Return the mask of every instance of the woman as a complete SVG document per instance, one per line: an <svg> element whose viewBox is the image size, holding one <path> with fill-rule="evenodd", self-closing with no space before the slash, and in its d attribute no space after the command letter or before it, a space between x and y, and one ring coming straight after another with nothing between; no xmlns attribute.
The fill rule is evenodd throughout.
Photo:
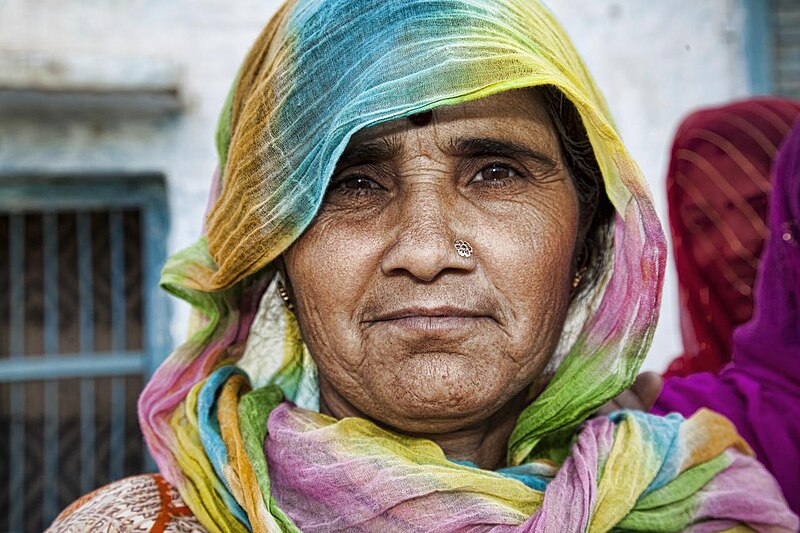
<svg viewBox="0 0 800 533"><path fill-rule="evenodd" d="M144 434L164 478L134 478L149 499L137 497L138 523L120 510L101 510L133 481L111 485L65 511L53 529L67 529L88 519L113 521L124 513L127 527L205 528L216 531L454 531L458 530L607 531L613 527L644 531L727 531L743 523L756 530L793 531L797 526L776 485L726 420L707 411L687 420L622 412L583 423L589 413L632 381L654 329L664 262L664 240L639 171L622 146L592 80L561 29L543 5L528 1L370 1L290 1L271 21L245 61L221 119L218 140L221 174L203 239L168 262L162 283L199 309L196 333L156 373L139 401Z"/></svg>
<svg viewBox="0 0 800 533"><path fill-rule="evenodd" d="M696 372L720 370L730 360L732 330L751 318L753 306L752 290L762 246L767 235L766 210L772 165L779 146L800 113L800 102L777 98L757 98L716 108L705 109L694 113L684 120L675 136L667 180L670 219L680 291L681 325L684 353L670 364L665 377L687 376Z"/></svg>
<svg viewBox="0 0 800 533"><path fill-rule="evenodd" d="M755 310L752 320L734 330L732 341L732 362L717 375L705 373L667 381L653 408L654 413L661 414L676 411L688 417L699 408L708 407L728 417L780 483L786 497L795 512L800 512L800 377L800 338L798 334L800 291L800 252L798 248L800 209L800 122L788 138L776 162L772 191L769 204L768 234L754 292Z"/></svg>
<svg viewBox="0 0 800 533"><path fill-rule="evenodd" d="M758 270L760 282L748 297L755 298L755 317L733 330L727 358L734 356L718 373L702 372L682 377L669 376L662 382L652 373L641 374L632 386L598 411L604 414L622 408L643 410L662 415L674 411L688 417L705 406L726 416L754 450L757 456L778 480L789 503L795 512L800 512L800 449L797 444L800 440L800 365L800 341L794 333L799 320L793 302L798 299L791 261L783 259L781 249L795 246L792 222L799 214L791 208L791 200L798 198L798 166L791 161L797 154L800 137L796 132L785 144L778 157L770 201L770 219L764 218L765 232L770 236ZM792 111L800 109L794 102L775 99L760 99L723 108L718 113L700 112L706 129L695 129L694 137L711 136L711 125L729 123L734 116L729 110L765 111L770 109L776 112L767 115L774 126L770 129L764 128L766 122L761 123L761 139L767 140L770 131L783 128L784 122L775 118L792 118ZM746 224L739 210L720 211L720 216L727 216L726 225L743 233L742 242L758 241L758 236L747 237L746 228L753 232L754 224ZM745 142L756 136L731 137L742 153L747 151ZM688 308L699 324L704 324L694 312L703 307L696 305ZM687 357L685 361L696 367L699 362ZM753 306L741 294L742 305ZM695 276L690 279L700 283L701 277ZM688 302L700 303L690 295ZM720 176L737 174L720 171ZM690 252L683 250L684 257L691 257ZM750 150L751 160L758 151ZM709 342L707 348L720 347ZM711 331L710 326L697 331ZM761 243L757 242L758 252L760 256ZM706 357L704 363L713 361Z"/></svg>
<svg viewBox="0 0 800 533"><path fill-rule="evenodd" d="M686 352L671 364L663 383L653 373L640 374L633 386L598 411L604 413L623 408L644 410L660 414L676 411L688 417L702 407L710 408L728 417L780 484L793 511L800 512L800 452L796 443L800 441L799 413L800 397L793 384L798 378L796 345L771 331L758 327L765 348L778 341L781 347L762 350L768 357L750 357L744 352L734 332L752 316L756 269L766 235L782 236L782 230L767 223L766 210L771 173L778 149L800 114L800 101L762 97L695 112L680 125L673 146L667 188L670 200L670 218L681 290L682 331ZM779 205L792 193L791 176L781 175L772 200ZM787 324L796 323L785 305L770 303L767 312L784 318ZM766 277L777 268L773 262L761 266ZM784 174L790 167L783 163ZM787 144L784 153L793 149ZM793 288L787 280L786 290Z"/></svg>

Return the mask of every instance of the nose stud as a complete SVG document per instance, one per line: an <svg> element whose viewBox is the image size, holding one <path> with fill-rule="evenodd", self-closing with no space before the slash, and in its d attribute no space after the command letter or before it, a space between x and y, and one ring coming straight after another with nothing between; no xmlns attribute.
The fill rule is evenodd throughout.
<svg viewBox="0 0 800 533"><path fill-rule="evenodd" d="M454 241L454 246L459 256L466 258L470 258L473 253L473 249L469 242L460 239Z"/></svg>

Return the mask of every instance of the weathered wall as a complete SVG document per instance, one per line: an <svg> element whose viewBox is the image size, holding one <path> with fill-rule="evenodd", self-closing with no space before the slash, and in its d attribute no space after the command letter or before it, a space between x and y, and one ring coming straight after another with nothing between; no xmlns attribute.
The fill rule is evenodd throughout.
<svg viewBox="0 0 800 533"><path fill-rule="evenodd" d="M549 5L565 26L604 93L626 145L643 170L649 182L662 223L667 224L665 179L672 137L679 123L688 113L697 108L748 96L747 66L743 48L744 9L738 0L705 1L689 0L666 0L655 2L643 2L636 0L550 0ZM661 370L681 349L678 315L678 295L675 270L670 252L662 303L661 316L645 368Z"/></svg>
<svg viewBox="0 0 800 533"><path fill-rule="evenodd" d="M54 1L0 0L0 57L11 55L18 59L34 53L52 58L94 58L119 60L133 71L150 60L163 65L176 78L184 111L177 115L71 120L16 118L0 119L0 173L19 171L161 171L167 176L172 225L168 246L172 252L192 242L199 233L209 180L215 164L213 137L217 115L242 56L279 3L269 0L176 0L169 2L154 0L99 2L91 0ZM605 93L624 139L649 178L659 212L666 221L664 178L671 135L682 117L693 108L743 96L748 92L742 44L742 10L739 0L662 0L654 3L637 0L551 0L550 5L568 30ZM647 367L660 368L680 349L674 269L669 267L662 318ZM69 67L69 77L80 79L82 72L95 84L119 75L91 72L79 60ZM173 315L172 333L175 340L183 339L188 310L181 304ZM0 78L11 75L0 70Z"/></svg>

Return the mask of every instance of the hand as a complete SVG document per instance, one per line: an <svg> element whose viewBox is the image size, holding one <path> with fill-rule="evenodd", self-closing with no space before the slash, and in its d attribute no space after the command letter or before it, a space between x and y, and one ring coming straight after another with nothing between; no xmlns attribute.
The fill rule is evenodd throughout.
<svg viewBox="0 0 800 533"><path fill-rule="evenodd" d="M631 387L623 391L617 396L600 407L597 411L596 415L606 415L615 410L624 409L638 410L646 412L650 410L660 394L663 385L663 381L660 375L654 372L645 372L637 376Z"/></svg>

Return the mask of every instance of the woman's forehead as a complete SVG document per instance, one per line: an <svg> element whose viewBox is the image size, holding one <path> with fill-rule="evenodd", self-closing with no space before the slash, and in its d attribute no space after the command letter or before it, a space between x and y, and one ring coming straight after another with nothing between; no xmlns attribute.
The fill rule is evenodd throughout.
<svg viewBox="0 0 800 533"><path fill-rule="evenodd" d="M443 140L454 137L475 136L485 136L515 138L520 141L557 147L557 135L551 121L544 101L538 92L532 89L519 89L498 93L478 99L433 109L425 120L420 120L418 115L396 119L358 131L351 138L348 147L375 142L380 140L393 139L395 144L400 143L404 135L417 130L430 130Z"/></svg>

